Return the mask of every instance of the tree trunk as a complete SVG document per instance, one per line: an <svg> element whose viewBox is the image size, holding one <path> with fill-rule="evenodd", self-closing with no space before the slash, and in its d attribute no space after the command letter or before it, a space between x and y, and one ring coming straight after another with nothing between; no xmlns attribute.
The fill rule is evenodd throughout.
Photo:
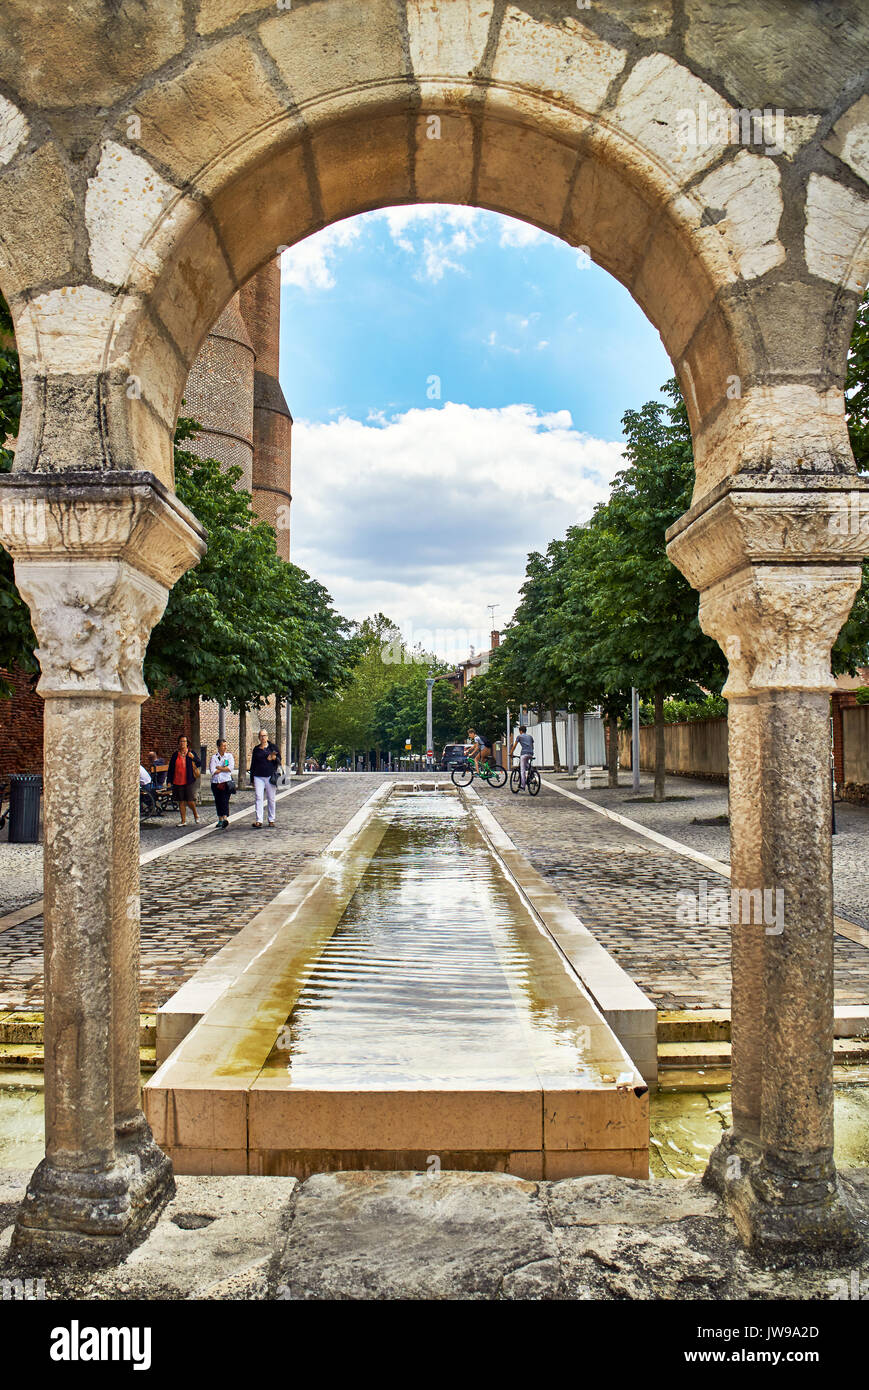
<svg viewBox="0 0 869 1390"><path fill-rule="evenodd" d="M556 708L554 704L550 706L550 714L553 749L553 765L556 772L562 771L558 745L556 714Z"/></svg>
<svg viewBox="0 0 869 1390"><path fill-rule="evenodd" d="M239 716L238 731L239 743L238 754L237 783L240 788L246 785L247 772L248 770L246 757L247 739L247 708L240 710Z"/></svg>
<svg viewBox="0 0 869 1390"><path fill-rule="evenodd" d="M608 725L608 744L607 751L608 773L608 787L613 788L618 787L618 714L611 712L607 715Z"/></svg>
<svg viewBox="0 0 869 1390"><path fill-rule="evenodd" d="M354 772L356 771L356 752L355 748L352 748L350 756L350 770Z"/></svg>
<svg viewBox="0 0 869 1390"><path fill-rule="evenodd" d="M665 800L665 781L666 777L665 762L664 713L664 698L663 687L657 686L654 691L655 750L654 791L653 795L654 801L659 802Z"/></svg>
<svg viewBox="0 0 869 1390"><path fill-rule="evenodd" d="M586 762L585 747L584 712L578 712L576 716L577 744L577 762L578 766L584 766Z"/></svg>
<svg viewBox="0 0 869 1390"><path fill-rule="evenodd" d="M311 701L306 699L301 728L299 737L297 770L300 775L304 773L304 766L308 733L311 714Z"/></svg>

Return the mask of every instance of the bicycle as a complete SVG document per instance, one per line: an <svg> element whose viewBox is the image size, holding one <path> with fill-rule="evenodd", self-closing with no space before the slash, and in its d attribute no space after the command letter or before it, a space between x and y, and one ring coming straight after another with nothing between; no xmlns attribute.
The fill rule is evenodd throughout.
<svg viewBox="0 0 869 1390"><path fill-rule="evenodd" d="M456 765L451 771L451 779L456 786L470 786L475 776L495 787L502 787L507 779L506 771L501 767L490 762L488 758L484 759L478 773L475 770L475 766L471 759L466 758L463 763Z"/></svg>
<svg viewBox="0 0 869 1390"><path fill-rule="evenodd" d="M529 796L538 796L541 786L541 780L539 772L531 763L528 768L526 775L526 788ZM510 789L513 794L518 794L521 789L521 771L519 767L512 769L510 779Z"/></svg>

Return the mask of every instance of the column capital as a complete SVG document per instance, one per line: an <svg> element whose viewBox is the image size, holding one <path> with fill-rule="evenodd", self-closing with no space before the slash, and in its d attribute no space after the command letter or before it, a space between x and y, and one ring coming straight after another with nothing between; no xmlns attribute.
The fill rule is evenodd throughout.
<svg viewBox="0 0 869 1390"><path fill-rule="evenodd" d="M730 698L776 690L829 691L835 687L830 671L830 650L850 610L862 578L862 556L869 551L869 480L858 476L823 477L739 475L724 481L667 530L668 555L700 594L699 622L704 632L716 639L728 658L730 673L723 693Z"/></svg>
<svg viewBox="0 0 869 1390"><path fill-rule="evenodd" d="M142 700L147 694L141 667L150 632L164 611L170 588L205 552L205 533L190 511L151 474L115 471L54 474L14 473L0 477L0 540L14 557L16 585L31 609L41 669L40 694L54 696L123 695Z"/></svg>

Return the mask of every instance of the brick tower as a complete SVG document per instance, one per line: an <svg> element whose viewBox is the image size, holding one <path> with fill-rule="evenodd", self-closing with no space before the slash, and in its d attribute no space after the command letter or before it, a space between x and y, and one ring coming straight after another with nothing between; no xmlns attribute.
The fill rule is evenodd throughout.
<svg viewBox="0 0 869 1390"><path fill-rule="evenodd" d="M240 308L255 354L253 397L253 487L254 508L260 517L276 528L278 553L287 561L290 553L291 453L292 418L279 382L280 304L280 262L276 257L248 281L239 294Z"/></svg>
<svg viewBox="0 0 869 1390"><path fill-rule="evenodd" d="M277 530L277 552L285 561L290 559L291 447L292 418L279 382L280 304L280 262L277 258L266 264L230 301L208 335L191 370L185 390L183 412L201 423L203 431L187 446L200 455L243 469L239 485L252 493L254 512ZM213 750L218 730L218 707L203 702L200 708L200 738ZM244 767L247 750L239 751L239 719L227 710L224 723L229 746ZM277 735L275 701L253 714L249 728L264 726Z"/></svg>

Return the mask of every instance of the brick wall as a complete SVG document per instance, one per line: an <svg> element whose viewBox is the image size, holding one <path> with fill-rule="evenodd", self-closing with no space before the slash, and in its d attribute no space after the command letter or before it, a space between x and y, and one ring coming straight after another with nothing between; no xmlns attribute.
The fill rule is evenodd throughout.
<svg viewBox="0 0 869 1390"><path fill-rule="evenodd" d="M6 781L11 773L43 772L43 701L33 687L30 676L16 669L11 672L3 672L4 679L14 688L12 698L0 698L0 782ZM175 701L159 692L143 703L141 717L141 746L143 755L153 750L165 757L174 749L180 734L190 735L189 707L187 701Z"/></svg>
<svg viewBox="0 0 869 1390"><path fill-rule="evenodd" d="M43 701L33 687L30 675L16 669L3 672L4 680L14 688L12 698L0 698L0 781L6 781L11 773L41 773L43 762Z"/></svg>
<svg viewBox="0 0 869 1390"><path fill-rule="evenodd" d="M158 691L142 705L141 724L141 749L143 763L151 751L155 751L164 760L175 750L178 738L183 734L189 737L191 732L189 702L174 700Z"/></svg>

